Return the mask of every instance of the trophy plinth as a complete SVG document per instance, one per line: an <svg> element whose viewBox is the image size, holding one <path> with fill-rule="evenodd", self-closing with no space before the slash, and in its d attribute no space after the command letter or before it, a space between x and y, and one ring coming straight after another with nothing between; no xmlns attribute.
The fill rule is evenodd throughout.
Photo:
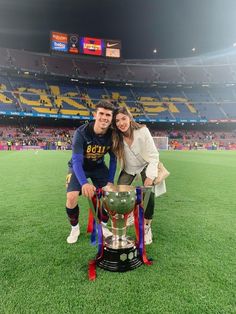
<svg viewBox="0 0 236 314"><path fill-rule="evenodd" d="M134 246L133 246L129 248L113 249L109 247L105 246L104 249L102 258L97 260L97 264L99 267L109 271L118 272L124 272L135 269L136 268L142 265L142 262L139 255L138 249Z"/></svg>

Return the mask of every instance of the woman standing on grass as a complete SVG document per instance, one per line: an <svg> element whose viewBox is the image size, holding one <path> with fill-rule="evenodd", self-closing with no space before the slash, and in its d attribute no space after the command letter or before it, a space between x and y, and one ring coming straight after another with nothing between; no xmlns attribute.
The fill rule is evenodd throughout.
<svg viewBox="0 0 236 314"><path fill-rule="evenodd" d="M126 107L121 107L116 109L113 115L113 150L121 165L121 172L118 179L118 184L130 185L138 174L141 174L142 180L144 186L149 186L153 185L153 182L157 175L157 167L159 160L159 154L155 145L152 137L147 127L134 121L132 115ZM152 244L152 235L151 226L154 210L154 194L152 191L145 213L145 244Z"/></svg>

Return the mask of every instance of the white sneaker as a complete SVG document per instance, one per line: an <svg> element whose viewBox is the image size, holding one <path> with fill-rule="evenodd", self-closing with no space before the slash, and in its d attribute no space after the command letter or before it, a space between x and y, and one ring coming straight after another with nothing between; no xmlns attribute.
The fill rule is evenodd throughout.
<svg viewBox="0 0 236 314"><path fill-rule="evenodd" d="M128 216L127 221L127 226L132 226L134 223L134 215L132 211Z"/></svg>
<svg viewBox="0 0 236 314"><path fill-rule="evenodd" d="M110 236L112 236L112 232L106 227L106 224L102 223L102 226L103 236L106 238Z"/></svg>
<svg viewBox="0 0 236 314"><path fill-rule="evenodd" d="M152 243L152 235L151 226L149 225L145 225L145 229L144 238L145 244L148 245Z"/></svg>
<svg viewBox="0 0 236 314"><path fill-rule="evenodd" d="M76 243L80 234L80 227L78 223L76 226L72 226L71 229L70 235L67 238L67 243L71 244Z"/></svg>

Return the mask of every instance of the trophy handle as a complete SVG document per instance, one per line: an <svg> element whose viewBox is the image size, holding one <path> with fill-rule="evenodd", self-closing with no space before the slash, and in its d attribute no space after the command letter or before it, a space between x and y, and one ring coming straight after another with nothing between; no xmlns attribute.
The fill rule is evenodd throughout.
<svg viewBox="0 0 236 314"><path fill-rule="evenodd" d="M95 210L93 201L89 198L88 199L89 205L92 211L92 213L97 224L101 223L100 222L97 215L98 215L98 208L96 208ZM96 193L94 197L96 196L97 199L97 195Z"/></svg>

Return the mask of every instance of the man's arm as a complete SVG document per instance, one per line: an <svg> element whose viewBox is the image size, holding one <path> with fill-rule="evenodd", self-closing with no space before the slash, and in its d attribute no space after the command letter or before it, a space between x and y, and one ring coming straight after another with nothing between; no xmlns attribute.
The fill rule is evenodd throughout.
<svg viewBox="0 0 236 314"><path fill-rule="evenodd" d="M82 135L79 131L77 131L73 139L72 152L72 161L73 169L78 180L82 188L81 190L82 194L83 195L87 197L92 198L96 189L92 184L88 183L85 173L83 169L84 152L83 149L84 139Z"/></svg>
<svg viewBox="0 0 236 314"><path fill-rule="evenodd" d="M108 179L108 183L114 183L115 172L116 172L117 159L112 151L110 153L109 151L110 159L109 168Z"/></svg>
<svg viewBox="0 0 236 314"><path fill-rule="evenodd" d="M87 179L85 175L85 173L82 166L83 164L83 156L82 154L78 154L72 153L72 159L73 169L78 180L81 185L81 186L87 183L88 183Z"/></svg>

